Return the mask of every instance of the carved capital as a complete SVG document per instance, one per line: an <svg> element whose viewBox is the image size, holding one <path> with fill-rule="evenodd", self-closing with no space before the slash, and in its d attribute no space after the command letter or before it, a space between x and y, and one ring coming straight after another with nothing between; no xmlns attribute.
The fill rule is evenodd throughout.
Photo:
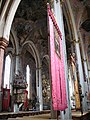
<svg viewBox="0 0 90 120"><path fill-rule="evenodd" d="M8 46L9 42L4 38L0 38L0 48L4 49Z"/></svg>

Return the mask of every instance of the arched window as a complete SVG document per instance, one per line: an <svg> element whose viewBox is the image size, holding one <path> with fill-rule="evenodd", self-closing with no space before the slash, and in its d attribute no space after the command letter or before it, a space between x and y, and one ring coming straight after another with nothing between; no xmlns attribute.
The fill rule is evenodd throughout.
<svg viewBox="0 0 90 120"><path fill-rule="evenodd" d="M26 70L26 78L28 86L27 88L28 94L28 98L30 98L30 93L29 95L30 89L30 69L29 65L27 65Z"/></svg>
<svg viewBox="0 0 90 120"><path fill-rule="evenodd" d="M5 65L4 78L4 88L6 88L6 86L9 90L10 86L10 72L11 60L10 56L8 55L5 60Z"/></svg>

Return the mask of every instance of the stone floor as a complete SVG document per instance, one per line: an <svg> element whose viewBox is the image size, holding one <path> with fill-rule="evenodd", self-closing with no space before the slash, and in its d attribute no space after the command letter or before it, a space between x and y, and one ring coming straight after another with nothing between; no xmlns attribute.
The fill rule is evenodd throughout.
<svg viewBox="0 0 90 120"><path fill-rule="evenodd" d="M27 111L26 112L12 113L14 112L10 113L0 113L0 120L58 120L56 119L51 119L50 116L50 111L37 111L33 112ZM80 111L72 111L72 119L75 120L90 120L90 111L82 113L84 114L82 115Z"/></svg>
<svg viewBox="0 0 90 120"><path fill-rule="evenodd" d="M50 119L50 114L43 114L41 115L37 115L31 116L27 116L14 118L8 118L8 120L57 120L55 119Z"/></svg>

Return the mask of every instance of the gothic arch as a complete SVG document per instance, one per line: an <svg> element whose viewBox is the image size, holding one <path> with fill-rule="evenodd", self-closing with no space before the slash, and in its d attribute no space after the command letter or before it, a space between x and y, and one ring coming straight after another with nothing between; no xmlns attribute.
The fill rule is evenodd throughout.
<svg viewBox="0 0 90 120"><path fill-rule="evenodd" d="M67 17L67 23L69 27L68 28L69 28L69 31L71 31L71 29L73 34L72 33L73 41L75 39L75 36L77 37L76 25L74 17L72 10L71 10L71 4L70 3L69 0L68 0L64 3L64 12ZM67 9L67 11L65 11L65 9ZM70 32L71 33L71 32ZM77 38L78 39L78 38Z"/></svg>
<svg viewBox="0 0 90 120"><path fill-rule="evenodd" d="M18 39L17 36L16 36L14 31L12 30L14 29L11 29L10 36L10 38L9 38L11 41L13 45L13 48L16 50L14 51L16 55L17 54L19 53L19 44L17 40Z"/></svg>
<svg viewBox="0 0 90 120"><path fill-rule="evenodd" d="M49 56L48 55L44 55L43 58L44 59L45 58L46 59L48 64L49 64Z"/></svg>
<svg viewBox="0 0 90 120"><path fill-rule="evenodd" d="M33 42L31 41L26 41L22 46L22 50L23 48L27 43L29 45L33 52L33 56L34 55L33 57L35 58L36 65L36 69L37 68L41 67L39 54Z"/></svg>
<svg viewBox="0 0 90 120"><path fill-rule="evenodd" d="M65 9L68 9L66 5L64 3L63 8L63 13L66 19L67 26L69 31L70 38L72 39L73 37L72 32L73 34L72 21L70 21L71 17L69 12L70 11Z"/></svg>
<svg viewBox="0 0 90 120"><path fill-rule="evenodd" d="M78 12L77 15L76 24L77 22L76 27L79 32L80 27L82 23L81 24L82 21L81 20L85 10L85 6L84 8L82 7L81 7Z"/></svg>
<svg viewBox="0 0 90 120"><path fill-rule="evenodd" d="M28 41L28 40L23 44L22 45L22 50L24 46L27 45L30 47L33 53L33 56L35 60L36 64L36 87L37 91L36 89L37 93L38 98L39 96L40 108L40 112L43 108L42 98L42 94L41 90L42 92L42 87L41 74L41 63L40 59L39 54L33 42L32 41Z"/></svg>
<svg viewBox="0 0 90 120"><path fill-rule="evenodd" d="M6 2L4 7L3 8L1 16L1 19L0 20L2 20L2 18L5 23L3 25L3 22L1 26L3 27L3 32L1 36L2 37L6 39L8 42L9 40L10 31L12 23L12 22L14 18L14 16L18 7L21 0L17 0L19 1L15 0L12 2L11 0L10 2L8 1ZM11 2L11 7L10 5ZM9 12L8 10L9 8ZM7 16L6 14L7 12ZM5 18L6 16L6 20Z"/></svg>

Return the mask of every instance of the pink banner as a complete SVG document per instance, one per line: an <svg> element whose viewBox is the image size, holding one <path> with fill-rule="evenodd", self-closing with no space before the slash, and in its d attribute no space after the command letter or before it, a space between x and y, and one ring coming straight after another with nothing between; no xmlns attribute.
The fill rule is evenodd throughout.
<svg viewBox="0 0 90 120"><path fill-rule="evenodd" d="M48 16L49 24L50 40L50 51L51 67L51 71L52 87L52 95L53 109L56 110L65 110L67 107L66 89L65 75L64 66L64 61L62 47L62 38L61 33L57 24L54 16L51 10L50 9L49 4L48 7Z"/></svg>

